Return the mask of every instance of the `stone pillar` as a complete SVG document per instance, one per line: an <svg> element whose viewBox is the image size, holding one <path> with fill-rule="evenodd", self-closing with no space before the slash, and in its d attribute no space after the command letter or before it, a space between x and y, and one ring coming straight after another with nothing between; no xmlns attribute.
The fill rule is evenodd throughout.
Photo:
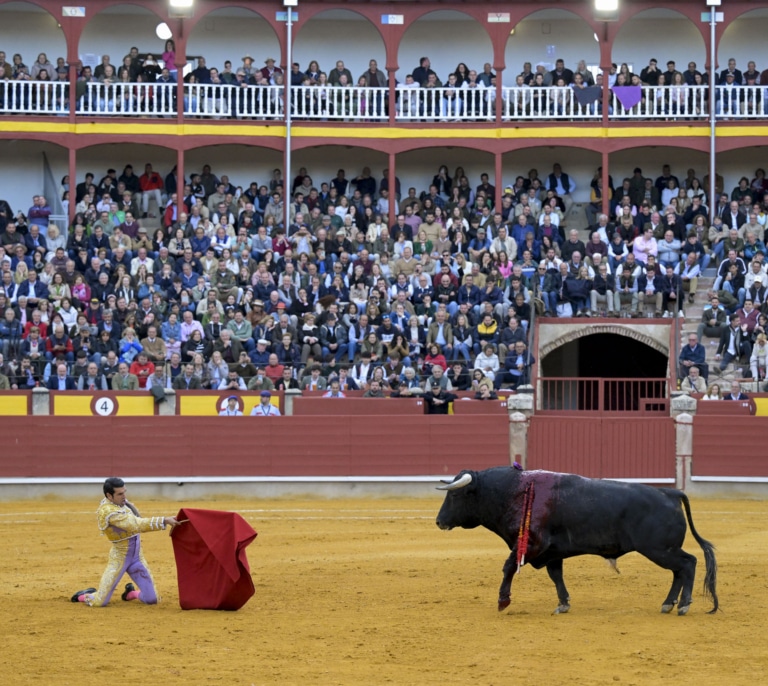
<svg viewBox="0 0 768 686"><path fill-rule="evenodd" d="M518 393L507 397L507 404L509 413L510 431L510 465L517 459L524 468L527 460L527 437L530 418L533 414L533 395L529 393Z"/></svg>
<svg viewBox="0 0 768 686"><path fill-rule="evenodd" d="M176 413L177 397L174 389L165 389L165 402L160 402L158 408L158 416L174 416Z"/></svg>
<svg viewBox="0 0 768 686"><path fill-rule="evenodd" d="M32 390L32 416L45 416L50 415L50 398L49 389L42 387L37 387Z"/></svg>
<svg viewBox="0 0 768 686"><path fill-rule="evenodd" d="M685 413L692 416L696 414L697 403L696 399L687 394L681 394L671 393L670 410L670 415L674 418L683 413Z"/></svg>
<svg viewBox="0 0 768 686"><path fill-rule="evenodd" d="M524 414L520 412L514 412L509 415L510 427L510 464L517 460L524 468L527 460L527 438L529 418Z"/></svg>
<svg viewBox="0 0 768 686"><path fill-rule="evenodd" d="M298 389L287 389L284 393L284 409L283 416L293 416L293 401L295 397L300 397L304 394Z"/></svg>
<svg viewBox="0 0 768 686"><path fill-rule="evenodd" d="M675 435L676 487L684 491L690 479L692 458L693 430L693 419L692 415L685 412L682 412L675 417Z"/></svg>

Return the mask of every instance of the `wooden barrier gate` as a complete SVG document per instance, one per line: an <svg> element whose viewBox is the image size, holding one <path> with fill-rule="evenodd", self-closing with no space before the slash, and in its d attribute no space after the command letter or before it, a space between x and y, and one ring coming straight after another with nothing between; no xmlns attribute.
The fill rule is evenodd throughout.
<svg viewBox="0 0 768 686"><path fill-rule="evenodd" d="M674 419L670 418L666 379L589 379L540 379L540 395L536 413L530 420L526 468L575 473L592 478L619 478L659 484L674 484L676 475Z"/></svg>

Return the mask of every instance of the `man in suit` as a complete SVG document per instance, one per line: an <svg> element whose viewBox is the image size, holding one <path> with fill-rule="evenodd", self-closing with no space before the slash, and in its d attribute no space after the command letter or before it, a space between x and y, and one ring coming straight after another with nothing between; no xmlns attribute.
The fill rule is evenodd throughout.
<svg viewBox="0 0 768 686"><path fill-rule="evenodd" d="M437 344L447 359L453 359L452 353L453 349L453 336L451 324L447 320L446 312L442 310L438 310L435 316L435 320L430 325L427 333L426 348L428 349L433 343Z"/></svg>
<svg viewBox="0 0 768 686"><path fill-rule="evenodd" d="M728 68L721 71L718 78L718 83L721 85L726 83L726 80L729 75L733 76L734 83L737 85L743 85L744 81L742 72L736 68L736 61L733 57L728 60Z"/></svg>
<svg viewBox="0 0 768 686"><path fill-rule="evenodd" d="M133 374L129 373L129 367L127 363L121 362L118 368L118 374L115 375L112 380L112 390L140 390L138 378Z"/></svg>
<svg viewBox="0 0 768 686"><path fill-rule="evenodd" d="M320 376L321 369L319 365L314 365L310 370L310 375L303 377L300 388L303 390L327 390L327 378Z"/></svg>
<svg viewBox="0 0 768 686"><path fill-rule="evenodd" d="M719 368L722 372L733 360L738 364L739 359L743 357L749 359L752 351L752 346L750 342L746 324L742 325L738 314L732 314L729 319L729 326L722 329L716 355L715 360L720 362Z"/></svg>
<svg viewBox="0 0 768 686"><path fill-rule="evenodd" d="M742 225L746 223L747 219L746 215L740 211L740 207L738 201L731 201L728 209L722 214L723 225L730 229L739 229Z"/></svg>
<svg viewBox="0 0 768 686"><path fill-rule="evenodd" d="M741 387L739 381L732 381L731 384L731 392L724 395L722 400L731 400L740 401L749 400L749 396L741 391Z"/></svg>
<svg viewBox="0 0 768 686"><path fill-rule="evenodd" d="M695 366L700 370L701 375L706 382L708 375L708 370L705 362L706 352L704 346L699 343L698 336L694 333L688 334L688 344L682 348L679 358L678 377L681 380L687 377L691 368Z"/></svg>
<svg viewBox="0 0 768 686"><path fill-rule="evenodd" d="M324 359L329 355L333 355L337 362L343 360L348 351L348 335L345 327L339 323L335 314L331 312L327 315L326 322L320 329L320 342Z"/></svg>
<svg viewBox="0 0 768 686"><path fill-rule="evenodd" d="M52 375L49 379L48 384L48 389L54 391L59 391L76 390L77 387L75 381L67 372L67 366L63 361L56 366L56 375Z"/></svg>
<svg viewBox="0 0 768 686"><path fill-rule="evenodd" d="M32 269L28 271L28 278L20 284L16 293L17 299L22 296L26 296L28 305L32 307L36 307L39 301L49 297L49 292L47 286L38 280L36 270Z"/></svg>
<svg viewBox="0 0 768 686"><path fill-rule="evenodd" d="M172 384L172 388L175 390L197 390L201 389L200 378L194 375L194 365L190 364L185 365L184 371L181 374L177 375Z"/></svg>

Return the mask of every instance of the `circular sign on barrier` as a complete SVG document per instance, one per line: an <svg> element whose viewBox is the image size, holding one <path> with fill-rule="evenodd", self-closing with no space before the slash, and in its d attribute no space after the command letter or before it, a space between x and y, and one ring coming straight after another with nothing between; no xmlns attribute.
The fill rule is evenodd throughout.
<svg viewBox="0 0 768 686"><path fill-rule="evenodd" d="M111 397L95 396L91 403L91 409L94 414L100 416L112 416L116 414L118 407L117 399Z"/></svg>
<svg viewBox="0 0 768 686"><path fill-rule="evenodd" d="M228 398L236 394L231 393L228 395L218 397L218 402L217 413L226 410L228 406ZM237 394L237 402L236 409L240 411L244 411L244 402L241 396Z"/></svg>

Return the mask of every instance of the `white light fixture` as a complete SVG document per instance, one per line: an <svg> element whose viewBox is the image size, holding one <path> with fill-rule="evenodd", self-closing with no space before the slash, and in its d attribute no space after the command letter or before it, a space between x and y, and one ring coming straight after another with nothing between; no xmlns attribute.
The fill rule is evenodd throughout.
<svg viewBox="0 0 768 686"><path fill-rule="evenodd" d="M595 41L595 42L599 43L600 41L599 37L598 37L597 33L593 33L593 37Z"/></svg>
<svg viewBox="0 0 768 686"><path fill-rule="evenodd" d="M156 34L159 39L165 41L169 40L172 36L172 32L169 26L164 22L162 22L157 25L156 30Z"/></svg>
<svg viewBox="0 0 768 686"><path fill-rule="evenodd" d="M721 4L722 0L706 0L707 7L708 6L721 6Z"/></svg>
<svg viewBox="0 0 768 686"><path fill-rule="evenodd" d="M619 0L595 0L595 10L599 12L614 12L618 11L619 5Z"/></svg>
<svg viewBox="0 0 768 686"><path fill-rule="evenodd" d="M190 8L193 6L194 0L169 0L170 7L181 8Z"/></svg>

